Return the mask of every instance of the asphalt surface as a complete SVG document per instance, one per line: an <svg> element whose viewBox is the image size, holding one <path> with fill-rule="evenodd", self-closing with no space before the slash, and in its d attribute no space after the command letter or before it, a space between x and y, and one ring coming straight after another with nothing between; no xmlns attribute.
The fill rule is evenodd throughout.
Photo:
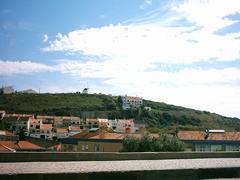
<svg viewBox="0 0 240 180"><path fill-rule="evenodd" d="M137 171L160 170L166 170L197 169L220 168L227 168L240 167L240 158L218 158L216 159L188 159L166 160L140 160L118 161L87 161L57 162L32 162L10 163L0 163L0 175L7 174L37 174L54 173L52 174L59 173L79 173L102 172L120 172Z"/></svg>

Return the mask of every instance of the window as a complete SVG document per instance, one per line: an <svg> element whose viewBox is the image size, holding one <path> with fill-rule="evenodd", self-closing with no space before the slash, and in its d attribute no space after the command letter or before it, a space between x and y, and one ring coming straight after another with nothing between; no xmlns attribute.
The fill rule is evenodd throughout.
<svg viewBox="0 0 240 180"><path fill-rule="evenodd" d="M95 144L94 146L94 150L95 152L99 152L100 150L100 144Z"/></svg>
<svg viewBox="0 0 240 180"><path fill-rule="evenodd" d="M229 151L239 151L239 149L240 149L238 145L226 145L226 149L224 150Z"/></svg>
<svg viewBox="0 0 240 180"><path fill-rule="evenodd" d="M211 146L207 144L196 144L195 147L195 151L202 152L207 152L205 151L210 152L211 150Z"/></svg>
<svg viewBox="0 0 240 180"><path fill-rule="evenodd" d="M82 145L81 147L82 151L88 151L88 145Z"/></svg>

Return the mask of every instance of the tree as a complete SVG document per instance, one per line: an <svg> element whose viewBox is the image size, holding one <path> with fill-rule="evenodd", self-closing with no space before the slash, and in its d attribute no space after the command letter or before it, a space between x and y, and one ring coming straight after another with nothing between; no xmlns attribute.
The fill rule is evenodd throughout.
<svg viewBox="0 0 240 180"><path fill-rule="evenodd" d="M22 127L19 131L18 136L19 134L19 140L24 140L26 137L25 132L23 128Z"/></svg>
<svg viewBox="0 0 240 180"><path fill-rule="evenodd" d="M140 139L139 139L129 136L123 139L123 147L122 151L125 152L172 152L183 151L184 149L184 145L181 141L177 139L177 137L165 134L161 135L157 138L150 137L150 136L146 134Z"/></svg>
<svg viewBox="0 0 240 180"><path fill-rule="evenodd" d="M123 147L122 151L125 152L137 152L139 148L139 140L131 136L127 136L127 137L123 139Z"/></svg>

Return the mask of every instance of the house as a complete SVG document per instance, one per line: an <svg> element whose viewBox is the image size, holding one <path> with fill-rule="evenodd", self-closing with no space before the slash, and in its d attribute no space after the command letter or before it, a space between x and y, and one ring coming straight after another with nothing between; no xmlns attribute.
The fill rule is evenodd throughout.
<svg viewBox="0 0 240 180"><path fill-rule="evenodd" d="M34 118L34 116L30 114L5 114L5 115L2 119L3 127L8 130L12 131L16 133L18 133L22 130L26 132L27 132L28 128L28 121L29 121Z"/></svg>
<svg viewBox="0 0 240 180"><path fill-rule="evenodd" d="M80 124L81 120L80 117L68 116L42 116L38 115L37 118L38 119L42 121L43 123L52 124L55 128L64 126L68 127L70 125L75 124L77 124L75 125Z"/></svg>
<svg viewBox="0 0 240 180"><path fill-rule="evenodd" d="M62 116L62 121L63 125L69 126L72 125L80 125L81 120L80 117L68 116L70 117L65 116L63 118Z"/></svg>
<svg viewBox="0 0 240 180"><path fill-rule="evenodd" d="M72 136L68 138L64 139L61 140L61 151L66 152L77 152L78 150L78 141L82 139L88 139L90 137L94 136L98 134L98 131L93 132L83 131L79 133Z"/></svg>
<svg viewBox="0 0 240 180"><path fill-rule="evenodd" d="M39 115L35 118L45 124L53 124L54 126L55 116L45 116Z"/></svg>
<svg viewBox="0 0 240 180"><path fill-rule="evenodd" d="M119 152L122 148L122 141L125 136L126 138L126 135L121 133L111 133L103 131L100 131L100 133L87 139L82 139L78 141L78 151L81 152Z"/></svg>
<svg viewBox="0 0 240 180"><path fill-rule="evenodd" d="M109 126L109 124L108 119L94 118L87 118L86 121L86 126L88 129L95 128L102 128L100 127L108 128Z"/></svg>
<svg viewBox="0 0 240 180"><path fill-rule="evenodd" d="M139 97L127 96L126 94L125 96L121 96L122 104L122 109L124 110L134 108L138 108L143 105L143 99Z"/></svg>
<svg viewBox="0 0 240 180"><path fill-rule="evenodd" d="M109 126L110 129L115 130L116 130L118 121L117 120L117 119L113 120L108 120Z"/></svg>
<svg viewBox="0 0 240 180"><path fill-rule="evenodd" d="M56 128L56 135L57 139L61 139L69 137L69 132L68 128Z"/></svg>
<svg viewBox="0 0 240 180"><path fill-rule="evenodd" d="M0 152L8 152L25 151L45 151L46 149L30 142L26 141L0 141Z"/></svg>
<svg viewBox="0 0 240 180"><path fill-rule="evenodd" d="M100 130L96 132L82 132L64 140L62 143L61 148L62 146L62 151L69 151L88 152L119 152L122 148L122 141L125 136L126 138L126 135L121 133L111 133L107 132L104 130Z"/></svg>
<svg viewBox="0 0 240 180"><path fill-rule="evenodd" d="M71 137L62 140L61 143L61 151L68 152L117 152L121 151L122 147L122 142L125 137L130 136L136 138L140 138L142 137L144 133L140 134L132 133L134 134L118 133L108 132L102 128L97 131L93 132L84 131ZM151 137L158 137L158 134L150 134Z"/></svg>
<svg viewBox="0 0 240 180"><path fill-rule="evenodd" d="M189 151L208 152L221 151L240 151L240 132L226 132L223 130L207 130L205 131L180 131L177 133L177 137L186 144L186 150Z"/></svg>
<svg viewBox="0 0 240 180"><path fill-rule="evenodd" d="M19 140L19 136L12 133L8 131L4 130L0 130L0 141L18 141Z"/></svg>
<svg viewBox="0 0 240 180"><path fill-rule="evenodd" d="M135 131L134 124L134 120L132 119L127 119L129 120L124 119L120 119L118 120L117 121L117 126L115 132L128 133L134 133Z"/></svg>
<svg viewBox="0 0 240 180"><path fill-rule="evenodd" d="M30 137L40 138L40 124L42 123L42 119L32 119L28 121L28 125L27 128L28 130L27 135Z"/></svg>
<svg viewBox="0 0 240 180"><path fill-rule="evenodd" d="M50 139L50 141L53 137L53 131L52 133L53 128L52 124L45 124L41 123L40 126L40 138L43 139Z"/></svg>
<svg viewBox="0 0 240 180"><path fill-rule="evenodd" d="M72 136L81 132L80 127L76 125L72 125L68 127L69 132L69 136Z"/></svg>

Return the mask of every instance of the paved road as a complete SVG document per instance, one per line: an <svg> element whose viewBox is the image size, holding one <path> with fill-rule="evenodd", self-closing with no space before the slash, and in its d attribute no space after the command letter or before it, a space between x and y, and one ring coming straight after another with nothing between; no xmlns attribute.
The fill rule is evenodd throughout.
<svg viewBox="0 0 240 180"><path fill-rule="evenodd" d="M240 159L236 158L225 158L221 159L190 159L168 160L141 160L119 161L97 161L79 162L81 161L73 162L36 162L14 163L0 163L0 175L7 174L33 174L37 173L39 174L44 173L42 174L49 173L77 173L100 172L117 172L122 171L120 172L129 171L157 170L192 169L196 169L219 168L223 168L240 167Z"/></svg>

